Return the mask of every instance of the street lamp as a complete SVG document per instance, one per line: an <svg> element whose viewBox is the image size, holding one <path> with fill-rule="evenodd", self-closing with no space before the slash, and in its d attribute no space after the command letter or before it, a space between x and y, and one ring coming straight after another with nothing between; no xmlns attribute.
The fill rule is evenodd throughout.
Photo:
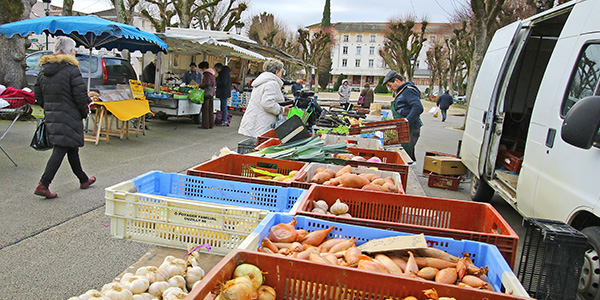
<svg viewBox="0 0 600 300"><path fill-rule="evenodd" d="M239 35L241 34L242 29L244 25L244 23L242 22L237 22L235 25L236 34Z"/></svg>

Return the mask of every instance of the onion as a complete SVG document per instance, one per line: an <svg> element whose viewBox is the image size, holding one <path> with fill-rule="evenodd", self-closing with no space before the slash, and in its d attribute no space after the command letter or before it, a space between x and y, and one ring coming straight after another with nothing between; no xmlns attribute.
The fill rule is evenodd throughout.
<svg viewBox="0 0 600 300"><path fill-rule="evenodd" d="M252 291L252 282L246 277L239 277L234 279L230 280L224 285L223 289L220 294L217 298L229 300L248 300L255 299L256 293Z"/></svg>
<svg viewBox="0 0 600 300"><path fill-rule="evenodd" d="M259 287L258 292L258 296L257 300L275 300L276 298L276 294L275 290L271 287L269 286L263 285Z"/></svg>
<svg viewBox="0 0 600 300"><path fill-rule="evenodd" d="M354 161L366 161L366 159L364 157L360 156L355 156L351 159Z"/></svg>
<svg viewBox="0 0 600 300"><path fill-rule="evenodd" d="M261 270L257 267L253 265L249 264L242 264L235 268L233 278L243 277L247 277L252 283L252 288L255 292L263 283L263 278Z"/></svg>
<svg viewBox="0 0 600 300"><path fill-rule="evenodd" d="M375 156L370 158L366 161L369 162L381 163L382 162L380 158Z"/></svg>
<svg viewBox="0 0 600 300"><path fill-rule="evenodd" d="M298 233L294 227L296 223L295 217L294 220L288 224L282 223L275 225L270 228L268 238L273 242L282 242L291 243L296 241Z"/></svg>

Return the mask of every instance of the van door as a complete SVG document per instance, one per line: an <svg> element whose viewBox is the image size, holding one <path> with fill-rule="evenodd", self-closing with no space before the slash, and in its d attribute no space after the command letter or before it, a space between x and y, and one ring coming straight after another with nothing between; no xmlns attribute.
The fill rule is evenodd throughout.
<svg viewBox="0 0 600 300"><path fill-rule="evenodd" d="M518 45L518 37L522 27L521 21L518 21L502 28L496 32L490 44L478 73L469 104L468 111L461 149L461 154L462 160L466 167L478 177L483 173L485 156L493 127L494 115L498 92L498 87L502 85L503 80L507 72L507 63L515 53L515 50Z"/></svg>

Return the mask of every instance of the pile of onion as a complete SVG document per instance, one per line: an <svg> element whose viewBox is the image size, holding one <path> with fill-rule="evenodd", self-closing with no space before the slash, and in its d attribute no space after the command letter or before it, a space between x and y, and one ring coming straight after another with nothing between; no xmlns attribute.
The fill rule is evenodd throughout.
<svg viewBox="0 0 600 300"><path fill-rule="evenodd" d="M259 268L251 264L241 264L234 270L233 279L229 280L222 286L219 294L214 300L252 300L256 299L261 300L276 300L276 295L275 290L269 286L263 285L264 279L262 272Z"/></svg>

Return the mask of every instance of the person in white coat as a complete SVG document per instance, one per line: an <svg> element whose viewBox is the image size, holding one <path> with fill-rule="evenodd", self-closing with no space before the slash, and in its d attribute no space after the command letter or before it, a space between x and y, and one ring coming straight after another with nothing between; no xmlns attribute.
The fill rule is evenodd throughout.
<svg viewBox="0 0 600 300"><path fill-rule="evenodd" d="M284 72L284 66L282 62L276 59L268 59L263 65L263 72L252 83L253 90L245 112L241 120L238 133L250 137L256 137L273 128L280 117L287 113L291 105L284 107L278 104L285 100L284 96L281 90L283 83L281 77Z"/></svg>
<svg viewBox="0 0 600 300"><path fill-rule="evenodd" d="M350 96L351 94L351 89L349 85L348 86L348 81L349 80L345 79L342 81L342 85L340 85L338 92L340 99L339 97L340 104L344 109L348 109Z"/></svg>

